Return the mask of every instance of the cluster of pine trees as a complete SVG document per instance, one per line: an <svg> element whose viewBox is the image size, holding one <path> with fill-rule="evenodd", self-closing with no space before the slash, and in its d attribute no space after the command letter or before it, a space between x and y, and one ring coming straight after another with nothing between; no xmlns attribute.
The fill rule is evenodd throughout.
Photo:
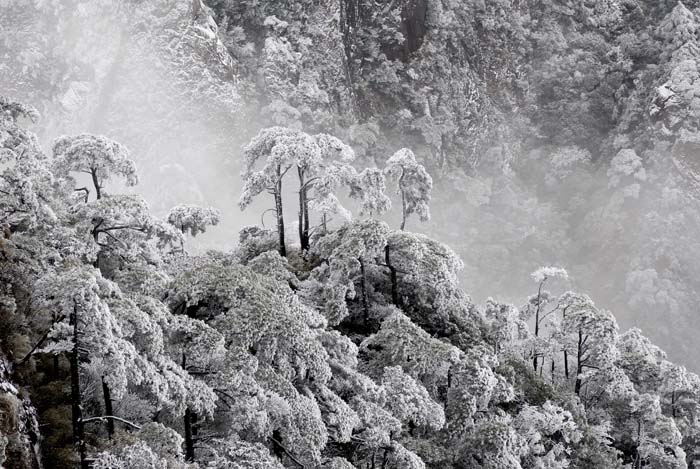
<svg viewBox="0 0 700 469"><path fill-rule="evenodd" d="M242 230L235 251L187 254L185 241L219 222L219 211L190 205L175 206L164 218L155 217L141 196L118 188L138 184L136 166L125 146L100 135L81 134L56 138L48 155L24 125L37 116L32 108L3 97L0 101L0 205L3 234L0 240L0 337L8 368L19 389L2 388L6 408L14 396L28 395L38 414L41 454L47 466L109 468L371 468L394 469L449 468L688 468L700 461L700 378L673 363L636 328L621 334L612 313L598 308L584 293L549 290L568 277L564 269L544 266L532 273L533 294L521 308L491 300L477 307L457 283L462 262L448 246L407 230L407 223L428 219L433 180L411 151L404 148L387 159L386 168L356 169L354 151L336 137L280 127L263 129L245 148L241 209L266 192L278 218L275 231L252 225ZM20 423L5 420L0 435L6 468L22 467L25 462L12 448ZM378 218L392 207L387 185L398 194L401 225L393 228ZM297 207L299 233L286 232L283 207ZM296 201L284 200L283 184L295 186Z"/></svg>
<svg viewBox="0 0 700 469"><path fill-rule="evenodd" d="M693 238L700 226L698 207L698 98L700 94L700 3L695 0L391 0L378 4L361 0L343 0L338 2L213 0L209 3L227 48L239 67L245 101L259 101L264 120L334 133L364 157L381 165L396 148L409 145L439 182L436 189L431 235L452 245L467 264L462 276L474 295L498 291L511 298L521 298L529 287L527 277L533 266L555 261L569 266L582 286L616 311L625 325L640 324L678 359L699 352L692 333L700 327L696 310L700 255ZM659 314L674 326L657 327Z"/></svg>
<svg viewBox="0 0 700 469"><path fill-rule="evenodd" d="M697 151L700 46L698 0L394 0L375 3L362 0L60 0L1 1L0 7L0 81L3 93L39 108L43 120L33 128L45 145L58 135L85 132L108 135L130 147L146 183L140 189L160 216L179 201L231 207L239 194L222 165L262 128L276 125L335 135L353 148L362 165L382 167L400 147L410 147L435 180L433 222L420 228L448 244L466 261L461 276L471 293L482 302L490 292L514 301L529 292L532 267L552 263L566 265L582 288L613 309L624 327L639 325L677 361L698 354L696 292L700 290L700 247L695 238L700 226ZM244 223L224 212L221 223L231 231L258 218L246 211Z"/></svg>

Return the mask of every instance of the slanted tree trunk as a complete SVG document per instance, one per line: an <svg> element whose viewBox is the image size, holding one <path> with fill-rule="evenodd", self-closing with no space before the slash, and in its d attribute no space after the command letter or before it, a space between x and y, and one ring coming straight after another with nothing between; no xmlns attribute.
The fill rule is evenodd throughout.
<svg viewBox="0 0 700 469"><path fill-rule="evenodd" d="M86 451L84 437L84 426L82 416L82 404L80 390L79 351L79 339L78 306L74 301L74 308L70 318L70 322L73 327L73 349L70 354L70 371L71 393L71 418L73 434L73 442L79 457L80 463L80 467L84 469L88 467L86 459Z"/></svg>
<svg viewBox="0 0 700 469"><path fill-rule="evenodd" d="M398 283L397 272L395 268L391 263L390 254L390 248L388 244L385 248L385 260L386 264L389 269L390 273L391 287L392 298L392 302L395 306L399 307Z"/></svg>
<svg viewBox="0 0 700 469"><path fill-rule="evenodd" d="M92 181L96 191L96 198L97 200L101 199L101 186L100 186L97 174L97 170L95 168L91 168L91 175Z"/></svg>
<svg viewBox="0 0 700 469"><path fill-rule="evenodd" d="M104 375L101 378L104 401L105 409L105 415L110 417L114 416L111 395L109 387L106 381ZM114 434L115 426L114 419L108 418L106 421L108 436L111 439Z"/></svg>
<svg viewBox="0 0 700 469"><path fill-rule="evenodd" d="M285 233L284 228L283 208L282 199L282 178L281 169L278 165L277 170L277 181L273 192L275 200L275 207L277 218L277 228L279 240L279 252L282 257L286 257Z"/></svg>

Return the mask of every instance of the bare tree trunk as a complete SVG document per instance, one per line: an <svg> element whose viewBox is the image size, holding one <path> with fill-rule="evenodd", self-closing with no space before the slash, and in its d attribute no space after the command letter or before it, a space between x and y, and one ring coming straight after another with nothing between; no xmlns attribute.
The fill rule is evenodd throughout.
<svg viewBox="0 0 700 469"><path fill-rule="evenodd" d="M579 329L578 336L577 359L577 372L575 386L575 393L577 396L580 394L581 386L582 382L580 376L582 372L582 365L581 361L582 357L582 353L583 339L582 333Z"/></svg>
<svg viewBox="0 0 700 469"><path fill-rule="evenodd" d="M282 178L281 169L278 165L277 170L277 175L278 179L275 185L274 193L275 203L275 207L277 218L277 226L279 241L279 252L282 257L286 257L286 252L283 212L282 195Z"/></svg>
<svg viewBox="0 0 700 469"><path fill-rule="evenodd" d="M57 380L59 379L60 367L59 355L57 354L53 354L52 361L53 368L52 371L52 378L53 380ZM52 315L53 323L57 322L58 318L58 315L54 312Z"/></svg>
<svg viewBox="0 0 700 469"><path fill-rule="evenodd" d="M555 363L553 358L552 357L551 364L551 369L550 371L552 384L555 380Z"/></svg>
<svg viewBox="0 0 700 469"><path fill-rule="evenodd" d="M540 318L539 318L541 306L541 292L544 281L541 281L538 288L537 304L535 320L535 338L537 338L539 334L539 326ZM535 348L533 351L533 363L534 371L537 372L538 366L538 362L537 351Z"/></svg>
<svg viewBox="0 0 700 469"><path fill-rule="evenodd" d="M97 170L95 168L91 168L91 176L93 184L95 188L96 194L96 198L97 200L101 199L101 186L100 186L97 174Z"/></svg>
<svg viewBox="0 0 700 469"><path fill-rule="evenodd" d="M382 465L382 469L386 469L386 468L388 461L388 456L390 449L388 448L384 448L384 451Z"/></svg>
<svg viewBox="0 0 700 469"><path fill-rule="evenodd" d="M564 360L564 365L565 377L568 381L569 377L569 368L568 357L568 353L566 349L563 350ZM566 315L566 309L568 308L564 307L562 311L562 319L564 322Z"/></svg>
<svg viewBox="0 0 700 469"><path fill-rule="evenodd" d="M304 251L308 250L309 246L309 215L307 195L307 189L304 170L301 168L297 168L299 183L299 215L298 213L299 221L299 227L298 227L301 250Z"/></svg>
<svg viewBox="0 0 700 469"><path fill-rule="evenodd" d="M400 228L402 231L406 228L405 227L407 215L406 203L405 198L405 194L403 190L401 191L402 199L402 220Z"/></svg>
<svg viewBox="0 0 700 469"><path fill-rule="evenodd" d="M392 302L395 306L399 307L398 285L397 272L391 263L390 256L390 248L388 244L385 248L385 260L386 264L390 271L391 288L392 296Z"/></svg>
<svg viewBox="0 0 700 469"><path fill-rule="evenodd" d="M672 415L673 418L676 418L676 394L675 389L672 393L671 405Z"/></svg>
<svg viewBox="0 0 700 469"><path fill-rule="evenodd" d="M109 387L105 380L104 376L101 377L103 393L105 409L105 416L114 416L111 395ZM114 420L110 418L105 420L107 425L108 437L111 439L114 434L115 428Z"/></svg>
<svg viewBox="0 0 700 469"><path fill-rule="evenodd" d="M361 275L361 279L360 283L361 287L362 302L364 314L364 320L365 326L368 326L369 318L369 307L367 294L366 281L366 277L365 266L362 257L358 258L360 265Z"/></svg>
<svg viewBox="0 0 700 469"><path fill-rule="evenodd" d="M73 436L73 441L79 456L81 468L87 468L86 453L84 437L84 426L82 416L82 406L80 390L79 351L79 336L78 313L77 303L74 302L74 309L70 319L73 329L73 349L70 354L71 401L71 413Z"/></svg>
<svg viewBox="0 0 700 469"><path fill-rule="evenodd" d="M641 444L641 422L639 419L637 422L637 443L636 454L634 462L634 468L637 469L641 469L642 465L641 457L639 453L639 448Z"/></svg>
<svg viewBox="0 0 700 469"><path fill-rule="evenodd" d="M407 210L405 192L403 186L404 174L404 170L402 166L402 172L398 182L399 188L401 192L402 204L402 220L400 228L403 231L405 227L407 215Z"/></svg>
<svg viewBox="0 0 700 469"><path fill-rule="evenodd" d="M190 462L194 462L195 458L194 453L194 442L192 430L192 415L191 411L188 406L185 411L184 421L185 439L185 461Z"/></svg>
<svg viewBox="0 0 700 469"><path fill-rule="evenodd" d="M188 406L185 410L184 421L185 443L185 461L190 462L194 462L195 458L194 453L194 442L192 428L193 428L192 421L192 412ZM182 368L186 371L186 356L183 352L182 357Z"/></svg>
<svg viewBox="0 0 700 469"><path fill-rule="evenodd" d="M304 231L303 229L304 237L304 244L302 247L303 250L308 250L310 246L310 228L309 213L308 200L308 196L307 187L304 190L304 209L303 207L304 215Z"/></svg>

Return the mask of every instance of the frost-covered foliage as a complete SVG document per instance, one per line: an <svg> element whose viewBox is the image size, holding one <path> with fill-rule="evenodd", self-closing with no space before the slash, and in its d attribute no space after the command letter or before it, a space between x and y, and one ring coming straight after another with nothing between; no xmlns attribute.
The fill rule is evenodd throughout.
<svg viewBox="0 0 700 469"><path fill-rule="evenodd" d="M550 278L557 278L566 279L568 278L568 274L566 270L558 267L550 266L545 266L547 267L542 267L533 272L531 276L535 282L539 283L544 281Z"/></svg>
<svg viewBox="0 0 700 469"><path fill-rule="evenodd" d="M188 233L193 236L205 232L207 227L216 225L220 222L221 215L219 210L212 208L206 208L190 205L178 205L170 210L167 216L167 222L178 228L184 233Z"/></svg>
<svg viewBox="0 0 700 469"><path fill-rule="evenodd" d="M25 9L0 4L22 26L8 31L8 42L28 39L26 49L0 64L0 79L20 70L16 80L48 83L62 92L58 100L40 99L46 107L59 106L94 132L127 134L132 154L114 140L95 133L58 137L49 157L21 121L38 117L30 108L4 98L0 100L0 341L19 382L39 408L46 459L62 467L91 464L97 468L453 468L468 469L692 467L700 461L700 378L667 358L638 328L622 332L614 315L571 287L600 273L582 261L568 269L533 266L565 261L565 249L609 259L619 283L610 307L626 303L654 314L682 309L694 296L693 282L676 282L680 276L700 278L671 239L694 247L695 214L688 207L696 136L697 20L693 8L661 2L422 1L410 2L268 2L211 0L212 11L200 1L34 2ZM229 116L234 114L239 89L259 112L264 128L244 147L242 209L266 191L274 196L278 232L257 226L243 228L235 251L188 255L183 240L219 223L221 215L213 209L181 204L159 219L139 194L119 194L118 183L137 184L136 166L176 147L167 140L200 119L212 127L235 164ZM57 29L79 33L88 20L105 27L113 11L121 32L94 42L115 48L91 70L66 65L76 76L52 76L56 55L42 56L29 28L36 11L49 11ZM146 106L163 121L134 138L136 120L117 119L109 104L134 100L116 77L135 77L140 85L162 75L168 78ZM533 284L538 289L520 308L490 299L483 307L475 305L462 287L510 297L503 283ZM460 253L426 235L403 231L413 213L422 221L466 219L469 225L443 231L441 238L461 243ZM284 214L291 180L298 199L299 245L287 243ZM400 231L378 218L390 208L386 178L396 184L403 208ZM170 92L187 124L170 127L170 108L157 105ZM96 51L68 39L51 46L75 56ZM15 425L2 423L0 445L7 452ZM349 195L364 218L351 218ZM499 272L498 281L480 270L485 264ZM443 208L429 210L430 200L448 200ZM152 41L159 53L138 52ZM197 149L201 139L176 152ZM580 235L582 246L566 241ZM91 89L91 73L101 85Z"/></svg>

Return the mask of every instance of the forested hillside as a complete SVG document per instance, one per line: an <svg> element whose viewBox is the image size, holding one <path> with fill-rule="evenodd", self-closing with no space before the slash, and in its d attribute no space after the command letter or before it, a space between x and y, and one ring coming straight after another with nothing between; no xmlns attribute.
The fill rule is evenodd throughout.
<svg viewBox="0 0 700 469"><path fill-rule="evenodd" d="M700 265L699 225L700 5L653 0L393 0L378 2L347 0L128 0L0 1L0 464L9 468L332 468L336 469L685 468L700 467L700 386L698 356Z"/></svg>

